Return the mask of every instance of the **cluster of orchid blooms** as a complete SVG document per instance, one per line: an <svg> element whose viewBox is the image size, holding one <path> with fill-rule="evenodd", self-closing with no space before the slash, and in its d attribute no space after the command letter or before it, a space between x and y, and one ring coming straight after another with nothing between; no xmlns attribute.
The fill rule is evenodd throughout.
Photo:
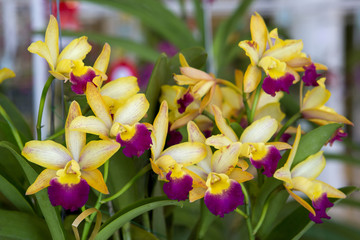
<svg viewBox="0 0 360 240"><path fill-rule="evenodd" d="M252 167L269 178L273 177L282 181L289 194L310 212L310 217L314 222L321 223L321 218L330 218L325 210L333 205L327 198L345 198L344 194L335 188L316 179L325 167L325 159L322 151L310 156L295 166L291 166L302 134L301 127L290 127L279 133L285 115L281 110L279 101L285 92L289 93L289 87L298 82L311 88L300 101L300 110L302 117L322 126L333 122L353 124L348 120L325 105L331 94L325 87L325 79L316 71L327 70L325 66L315 63L302 51L303 45L302 40L281 40L276 29L269 32L261 16L256 13L251 18L251 40L241 41L239 45L250 59L251 63L244 74L240 71L235 72L235 84L189 66L184 56L179 53L181 74L174 76L177 86L162 85L161 105L153 123L140 123L150 107L145 95L139 92L136 77L124 77L103 84L107 79L106 72L110 56L110 47L107 43L92 67L84 65L83 60L91 48L86 37L75 39L59 54L58 39L58 27L56 19L51 15L44 42L40 41L31 44L28 50L45 58L49 65L51 73L55 78L71 82L74 93L85 95L94 116L82 116L79 104L75 101L71 103L65 125L66 147L56 142L35 140L27 142L21 153L28 160L45 168L25 194L33 194L47 187L51 203L73 211L85 205L91 187L105 194L109 193L102 175L98 168L120 149L127 157L138 157L150 148L152 169L164 183L163 190L170 199L195 201L204 198L205 205L214 215L223 216L244 203L243 183L254 178ZM284 166L278 166L283 150L292 149ZM188 141L183 141L178 129L186 126ZM292 191L302 191L312 202L312 206L303 199ZM98 135L100 140L86 141L86 133ZM286 137L290 134L295 134L293 145L288 145ZM333 139L339 139L346 134L339 129ZM241 128L233 128L234 121Z"/></svg>

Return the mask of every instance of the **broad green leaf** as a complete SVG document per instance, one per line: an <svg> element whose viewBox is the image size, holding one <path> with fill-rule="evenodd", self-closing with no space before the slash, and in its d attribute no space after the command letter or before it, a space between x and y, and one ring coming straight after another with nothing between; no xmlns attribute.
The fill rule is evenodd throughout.
<svg viewBox="0 0 360 240"><path fill-rule="evenodd" d="M203 1L201 0L193 0L194 9L197 28L200 33L202 46L205 46L205 37L204 16L203 5Z"/></svg>
<svg viewBox="0 0 360 240"><path fill-rule="evenodd" d="M329 141L336 130L342 126L342 124L334 123L326 125L322 126L321 126L307 133L303 136L301 137L299 145L293 162L292 167L296 166L299 163L304 160L309 156L316 153L321 150L322 147Z"/></svg>
<svg viewBox="0 0 360 240"><path fill-rule="evenodd" d="M156 63L150 78L147 89L146 90L146 97L150 104L150 107L147 113L147 117L142 121L152 123L157 113L157 112L159 105L159 97L161 93L161 86L167 83L172 77L167 64L167 58L165 54L161 54L159 58Z"/></svg>
<svg viewBox="0 0 360 240"><path fill-rule="evenodd" d="M0 174L0 192L15 206L18 210L32 214L34 214L34 210L32 208L30 204L26 199L23 191L23 193L22 193L4 177Z"/></svg>
<svg viewBox="0 0 360 240"><path fill-rule="evenodd" d="M146 45L145 43L138 43L133 40L117 37L91 32L80 32L62 31L62 36L76 36L74 37L88 36L91 41L101 44L108 43L112 46L116 46L121 48L126 51L134 53L139 59L147 61L154 62L160 54L158 51L151 47Z"/></svg>
<svg viewBox="0 0 360 240"><path fill-rule="evenodd" d="M360 165L360 159L352 156L349 154L333 154L325 153L324 155L327 160L331 160L340 161L344 163L355 165Z"/></svg>
<svg viewBox="0 0 360 240"><path fill-rule="evenodd" d="M295 240L300 239L302 235L312 227L315 223L310 220L308 216L310 212L300 205L295 211L281 221L279 224L275 226L271 233L264 239L268 240L289 239L293 239ZM358 188L355 187L347 187L339 189L343 192L348 196L350 194ZM328 199L336 205L343 199L332 199Z"/></svg>
<svg viewBox="0 0 360 240"><path fill-rule="evenodd" d="M33 215L27 213L16 211L11 211L0 209L0 239L16 239L39 240L44 240L51 239L51 236L44 220Z"/></svg>
<svg viewBox="0 0 360 240"><path fill-rule="evenodd" d="M187 48L180 51L184 56L190 66L194 68L200 69L201 67L205 66L207 58L207 54L203 48L201 47L190 47L192 48ZM173 73L180 74L180 68L179 53L178 53L169 60L169 66L171 73Z"/></svg>
<svg viewBox="0 0 360 240"><path fill-rule="evenodd" d="M17 108L6 96L1 93L0 94L0 104L4 109L9 116L15 126L18 130L23 141L27 141L33 138L32 133L27 122L26 122L24 118L20 112ZM0 120L3 120L2 116L0 116Z"/></svg>
<svg viewBox="0 0 360 240"><path fill-rule="evenodd" d="M143 239L150 240L158 240L158 239L155 235L148 231L147 231L144 229L133 224L131 224L130 227L130 231L131 239L134 240L145 240Z"/></svg>
<svg viewBox="0 0 360 240"><path fill-rule="evenodd" d="M127 13L132 15L140 20L145 26L161 35L163 37L168 41L175 45L180 49L198 45L187 26L183 21L183 20L176 16L169 10L165 7L161 1L153 0L85 0L87 1L101 4L103 6L107 6Z"/></svg>
<svg viewBox="0 0 360 240"><path fill-rule="evenodd" d="M109 238L114 232L120 228L126 223L138 216L146 212L154 209L160 207L171 205L181 206L183 204L175 200L168 200L167 197L155 197L151 198L147 198L137 202L132 205L125 208L119 211L102 225L101 229L94 240L100 240Z"/></svg>
<svg viewBox="0 0 360 240"><path fill-rule="evenodd" d="M46 191L42 190L35 194L37 200L40 208L51 233L52 239L65 239L64 233L63 231L61 222L58 214L55 209L51 204L48 198ZM33 183L38 175L36 172L19 153L15 150L15 146L7 142L3 141L0 143L0 147L5 148L11 152L18 161L22 168L29 182L29 183Z"/></svg>
<svg viewBox="0 0 360 240"><path fill-rule="evenodd" d="M316 225L303 235L302 239L306 240L307 239L317 239L322 240L320 239L333 240L351 240L358 239L360 235L360 231L359 228L353 227L351 225L343 223L332 221L326 222L325 223Z"/></svg>
<svg viewBox="0 0 360 240"><path fill-rule="evenodd" d="M240 124L236 122L232 122L231 121L230 126L236 134L239 139L241 135L244 130L240 125Z"/></svg>

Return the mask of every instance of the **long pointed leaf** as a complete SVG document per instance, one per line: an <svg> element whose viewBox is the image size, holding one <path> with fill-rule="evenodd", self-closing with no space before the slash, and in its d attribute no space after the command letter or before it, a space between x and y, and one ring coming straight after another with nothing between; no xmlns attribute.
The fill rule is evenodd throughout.
<svg viewBox="0 0 360 240"><path fill-rule="evenodd" d="M55 209L50 203L48 196L45 191L41 191L37 193L36 192L35 196L51 233L52 239L65 239L65 237L59 217ZM0 142L0 147L3 147L10 151L18 161L22 168L30 184L34 182L38 174L36 172L18 152L16 151L16 147L9 143L4 141Z"/></svg>
<svg viewBox="0 0 360 240"><path fill-rule="evenodd" d="M170 205L174 205L181 206L183 203L173 200L168 200L167 197L155 197L153 198L148 198L140 201L126 208L119 211L112 217L106 221L97 235L95 240L100 240L109 238L115 231L134 218L148 211L152 210L156 208Z"/></svg>

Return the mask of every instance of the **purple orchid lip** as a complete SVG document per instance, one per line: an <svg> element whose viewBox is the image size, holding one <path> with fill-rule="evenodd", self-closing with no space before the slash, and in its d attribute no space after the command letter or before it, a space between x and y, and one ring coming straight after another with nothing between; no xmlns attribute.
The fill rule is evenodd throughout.
<svg viewBox="0 0 360 240"><path fill-rule="evenodd" d="M344 138L348 136L349 135L340 128L338 128L335 132L332 137L328 142L330 145L331 146L333 145L335 141L343 141L342 137L343 138Z"/></svg>
<svg viewBox="0 0 360 240"><path fill-rule="evenodd" d="M259 169L262 167L264 167L264 172L262 173L268 177L272 177L275 172L277 168L278 163L281 158L281 155L279 151L276 147L272 146L267 146L267 153L264 158L263 158L260 160L255 160L251 158L250 159L250 160L252 164L255 168Z"/></svg>
<svg viewBox="0 0 360 240"><path fill-rule="evenodd" d="M169 199L181 201L185 201L188 197L189 192L193 189L192 185L193 181L192 177L190 175L186 174L182 177L181 178L177 178L171 177L172 172L170 171L166 174L166 179L169 181L165 183L164 182L163 189L165 193L168 197Z"/></svg>
<svg viewBox="0 0 360 240"><path fill-rule="evenodd" d="M263 90L268 94L274 97L278 91L283 91L289 93L289 89L295 79L295 78L292 74L288 73L286 73L286 74L278 79L274 79L269 76L265 77L265 78L262 85Z"/></svg>
<svg viewBox="0 0 360 240"><path fill-rule="evenodd" d="M305 69L304 76L303 74L302 79L305 84L305 86L316 86L320 85L318 84L316 79L322 75L316 72L316 68L314 64L312 62L312 64L308 66L304 66L303 68Z"/></svg>
<svg viewBox="0 0 360 240"><path fill-rule="evenodd" d="M124 147L123 152L125 156L130 157L136 156L138 157L142 155L145 151L149 149L152 142L151 137L151 133L144 124L138 124L135 125L136 131L134 135L131 139L127 140L122 140L120 135L119 133L116 137L116 141L120 143Z"/></svg>
<svg viewBox="0 0 360 240"><path fill-rule="evenodd" d="M328 198L326 193L323 193L319 198L312 201L312 205L313 205L315 211L315 215L314 215L311 213L309 213L309 218L316 223L320 223L324 222L320 218L331 219L331 217L327 215L326 210L328 208L332 207L334 204L330 202Z"/></svg>
<svg viewBox="0 0 360 240"><path fill-rule="evenodd" d="M73 184L69 185L60 183L57 178L53 178L50 182L50 186L48 187L48 191L49 199L52 205L55 206L61 205L66 210L74 211L84 206L88 199L90 188L87 182L82 178L78 184Z"/></svg>
<svg viewBox="0 0 360 240"><path fill-rule="evenodd" d="M169 147L177 144L181 142L183 138L182 134L179 131L175 130L170 131L171 125L169 122L168 129L168 133L166 141L166 147Z"/></svg>
<svg viewBox="0 0 360 240"><path fill-rule="evenodd" d="M239 183L234 180L230 180L230 184L229 188L224 190L221 194L212 194L209 190L205 193L204 200L205 204L211 213L212 213L217 216L224 217L224 215L233 211L240 205L244 205L244 197L241 186Z"/></svg>
<svg viewBox="0 0 360 240"><path fill-rule="evenodd" d="M72 84L71 88L73 92L74 92L77 94L84 94L85 90L86 90L86 86L88 82L92 82L92 81L96 76L96 75L95 71L90 68L89 68L85 74L80 76L75 76L71 71L70 75L70 79L69 80Z"/></svg>
<svg viewBox="0 0 360 240"><path fill-rule="evenodd" d="M188 91L181 97L181 98L177 100L177 103L181 106L178 109L179 113L184 113L186 110L187 106L191 104L194 100L194 98L192 94Z"/></svg>

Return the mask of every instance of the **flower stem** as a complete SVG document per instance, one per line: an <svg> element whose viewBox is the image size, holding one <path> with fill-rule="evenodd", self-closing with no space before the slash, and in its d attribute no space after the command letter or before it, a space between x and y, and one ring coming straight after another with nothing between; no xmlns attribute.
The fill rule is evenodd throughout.
<svg viewBox="0 0 360 240"><path fill-rule="evenodd" d="M41 96L38 113L37 124L36 123L37 135L37 140L41 140L41 124L43 113L44 108L45 104L46 96L50 86L51 86L52 82L54 79L55 78L51 75L50 75L47 81L44 86Z"/></svg>
<svg viewBox="0 0 360 240"><path fill-rule="evenodd" d="M207 110L203 110L202 114L209 118L213 123L215 123L215 119L213 115L209 112Z"/></svg>
<svg viewBox="0 0 360 240"><path fill-rule="evenodd" d="M269 205L269 201L268 200L265 204L261 214L261 216L258 222L253 231L253 235L255 235L258 231L262 225L266 215Z"/></svg>
<svg viewBox="0 0 360 240"><path fill-rule="evenodd" d="M249 240L255 240L254 233L253 235L253 230L251 222L250 211L250 201L248 193L243 183L240 183L240 184L242 188L243 194L244 192L245 206L246 214L248 217L246 218L246 222L248 230L249 236Z"/></svg>
<svg viewBox="0 0 360 240"><path fill-rule="evenodd" d="M295 114L285 123L277 134L274 140L275 142L279 141L279 140L282 135L286 130L289 126L301 117L301 113L299 112Z"/></svg>
<svg viewBox="0 0 360 240"><path fill-rule="evenodd" d="M65 129L63 127L62 129L52 135L45 139L47 140L51 140L55 139L60 136L64 134L65 133Z"/></svg>
<svg viewBox="0 0 360 240"><path fill-rule="evenodd" d="M235 211L246 219L249 217L241 210L237 208L236 207Z"/></svg>
<svg viewBox="0 0 360 240"><path fill-rule="evenodd" d="M21 151L23 148L23 144L20 136L18 131L8 115L4 109L0 105L0 113L6 121L8 124L14 137L19 148Z"/></svg>
<svg viewBox="0 0 360 240"><path fill-rule="evenodd" d="M89 217L89 221L88 221L85 223L82 235L82 240L86 240L92 223L96 215L95 213ZM104 182L106 183L108 177L109 167L109 160L105 162L104 167ZM103 194L101 193L99 193L97 200L95 204L94 208L98 210L100 209L102 203L101 199Z"/></svg>
<svg viewBox="0 0 360 240"><path fill-rule="evenodd" d="M255 93L254 102L253 102L250 114L249 121L248 119L249 124L253 122L254 117L256 110L257 106L261 91L262 87L262 83L263 81L262 79L258 86Z"/></svg>
<svg viewBox="0 0 360 240"><path fill-rule="evenodd" d="M135 175L127 184L116 193L110 197L102 200L101 203L105 203L114 199L115 199L120 196L125 192L134 184L136 180L147 172L151 169L151 165L149 164L148 164ZM104 178L105 180L105 177Z"/></svg>

